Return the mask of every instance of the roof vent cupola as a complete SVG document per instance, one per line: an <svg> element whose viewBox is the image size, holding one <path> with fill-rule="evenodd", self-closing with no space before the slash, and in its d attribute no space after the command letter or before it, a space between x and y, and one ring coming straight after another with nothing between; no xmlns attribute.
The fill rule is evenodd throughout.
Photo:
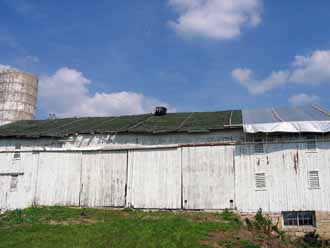
<svg viewBox="0 0 330 248"><path fill-rule="evenodd" d="M157 106L155 109L154 115L157 116L162 116L167 114L167 108L162 106Z"/></svg>

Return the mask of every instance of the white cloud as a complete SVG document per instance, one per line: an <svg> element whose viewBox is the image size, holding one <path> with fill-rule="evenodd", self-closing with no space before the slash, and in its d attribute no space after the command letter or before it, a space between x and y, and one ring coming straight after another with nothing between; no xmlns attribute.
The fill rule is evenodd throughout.
<svg viewBox="0 0 330 248"><path fill-rule="evenodd" d="M151 97L144 96L143 94L132 92L114 92L112 93L98 92L92 95L89 90L89 88L92 84L91 80L87 79L82 73L76 70L65 67L63 67L50 76L41 77L39 85L39 106L45 113L54 113L58 116L106 116L111 115L138 114L152 112L156 105L168 106L169 105Z"/></svg>
<svg viewBox="0 0 330 248"><path fill-rule="evenodd" d="M169 0L169 4L175 9L179 16L176 21L170 21L170 24L178 33L204 37L219 40L231 39L240 35L243 27L256 27L261 22L262 0L185 0Z"/></svg>
<svg viewBox="0 0 330 248"><path fill-rule="evenodd" d="M253 79L251 76L253 74L251 70L247 68L238 68L234 69L231 73L233 78L248 89L249 92L254 95L262 94L273 89L289 83L294 84L307 84L312 85L330 82L330 50L326 50L324 51L315 51L308 56L296 56L290 68L286 70L273 71L266 79L260 80Z"/></svg>
<svg viewBox="0 0 330 248"><path fill-rule="evenodd" d="M245 83L245 82L249 82L251 80L251 76L252 72L250 69L246 68L237 68L232 71L232 75L234 78L240 82Z"/></svg>
<svg viewBox="0 0 330 248"><path fill-rule="evenodd" d="M259 82L251 78L252 72L250 69L244 68L237 68L232 71L232 77L236 80L242 85L246 87L251 94L255 95L262 94L274 88L286 83L289 73L286 71L275 71L270 74L266 79L259 81Z"/></svg>
<svg viewBox="0 0 330 248"><path fill-rule="evenodd" d="M293 95L289 98L289 103L294 106L298 106L310 104L315 103L319 100L319 97L313 94L314 95L310 95L303 93L299 94Z"/></svg>
<svg viewBox="0 0 330 248"><path fill-rule="evenodd" d="M317 84L325 82L330 82L330 50L323 51L317 51L313 52L310 56L296 56L293 65L294 69L290 78L290 82L301 83Z"/></svg>
<svg viewBox="0 0 330 248"><path fill-rule="evenodd" d="M12 69L14 69L9 65L0 64L0 72Z"/></svg>

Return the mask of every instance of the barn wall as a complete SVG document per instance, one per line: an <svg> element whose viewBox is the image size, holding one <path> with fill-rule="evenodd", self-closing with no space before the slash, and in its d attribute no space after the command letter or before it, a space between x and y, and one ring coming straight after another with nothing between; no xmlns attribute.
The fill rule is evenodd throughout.
<svg viewBox="0 0 330 248"><path fill-rule="evenodd" d="M115 152L86 152L82 155L81 194L80 206L99 207L125 207L125 190L127 170L127 151L117 151Z"/></svg>
<svg viewBox="0 0 330 248"><path fill-rule="evenodd" d="M318 142L318 148L316 152L307 151L305 143L288 143L270 144L265 147L266 153L258 155L254 153L254 145L239 146L236 150L235 155L235 181L236 205L239 210L245 212L255 212L260 208L267 212L276 212L297 210L305 210L330 211L330 202L329 198L330 186L329 180L330 176L330 144L326 142ZM308 179L308 171L319 170L320 182L320 189L310 189ZM266 173L266 188L262 190L257 190L255 182L255 173Z"/></svg>
<svg viewBox="0 0 330 248"><path fill-rule="evenodd" d="M329 193L330 189L330 142L318 142L316 152L307 151L305 143L275 143L266 145L264 154L255 154L253 144L220 146L210 146L146 149L140 150L104 151L89 151L79 152L59 151L21 152L20 160L14 160L14 152L0 152L0 209L24 208L34 204L46 205L87 206L95 207L104 206L118 207L131 206L137 208L184 209L220 209L236 207L243 212L255 212L260 208L267 212L279 212L287 210L303 210L330 211ZM319 171L321 189L309 189L307 173L312 170ZM255 173L266 173L266 188L262 190L257 190L255 184ZM18 189L14 192L10 192L10 173L21 173L18 177Z"/></svg>
<svg viewBox="0 0 330 248"><path fill-rule="evenodd" d="M14 138L10 139L2 138L0 140L0 151L9 151L15 149L15 145L21 145L23 150L53 148L63 148L67 149L84 148L120 147L135 146L165 145L182 144L203 143L225 141L234 141L241 140L243 136L242 130L227 130L225 131L220 131L205 133L197 133L193 135L186 133L160 134L121 134L107 135L95 134L97 135L87 134L75 135L61 139L51 139L47 138L33 139L18 139Z"/></svg>
<svg viewBox="0 0 330 248"><path fill-rule="evenodd" d="M4 153L0 154L0 194L0 210L20 208L25 208L31 206L34 202L35 188L37 176L39 153L23 153L20 159L13 159L14 153ZM17 176L17 189L13 192L10 187L12 176Z"/></svg>
<svg viewBox="0 0 330 248"><path fill-rule="evenodd" d="M234 146L210 146L208 147L191 147L183 148L182 153L182 170L183 184L183 200L185 209L218 209L233 208L234 200L235 195L234 190L234 163L233 165Z"/></svg>
<svg viewBox="0 0 330 248"><path fill-rule="evenodd" d="M128 190L127 205L137 208L172 209L177 209L181 208L181 154L180 149L159 149L155 150L129 151Z"/></svg>
<svg viewBox="0 0 330 248"><path fill-rule="evenodd" d="M37 205L41 205L52 206L56 205L75 206L79 206L80 179L81 177L81 153L74 152L76 153L67 152L63 153L57 152L42 152L40 154L39 161L36 197L35 201Z"/></svg>

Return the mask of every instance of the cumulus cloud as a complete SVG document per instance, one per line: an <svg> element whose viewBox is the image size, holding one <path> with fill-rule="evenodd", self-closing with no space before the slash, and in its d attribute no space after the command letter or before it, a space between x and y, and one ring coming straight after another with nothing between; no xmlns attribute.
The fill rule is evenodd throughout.
<svg viewBox="0 0 330 248"><path fill-rule="evenodd" d="M58 116L64 117L69 116L106 116L111 115L138 114L152 112L156 105L160 105L170 107L165 103L154 98L145 96L141 93L121 91L123 92L111 92L113 93L98 92L94 94L91 94L89 88L92 84L92 81L88 79L79 71L65 67L63 67L56 71L53 75L41 77L39 87L39 106L45 113L54 113Z"/></svg>
<svg viewBox="0 0 330 248"><path fill-rule="evenodd" d="M178 14L178 19L170 21L170 26L174 28L178 33L209 38L219 40L231 39L240 35L244 27L256 27L261 22L262 0L186 0L169 0L169 4Z"/></svg>
<svg viewBox="0 0 330 248"><path fill-rule="evenodd" d="M323 51L317 51L313 52L310 56L296 56L293 65L294 69L290 78L290 82L317 84L330 81L330 50Z"/></svg>
<svg viewBox="0 0 330 248"><path fill-rule="evenodd" d="M312 85L330 82L330 50L323 51L315 51L307 56L296 56L290 68L286 70L282 70L274 71L266 78L261 80L254 79L252 76L253 72L248 68L238 68L234 69L231 73L232 77L242 85L247 88L250 93L254 95L262 94L273 89L289 83L294 84L307 84Z"/></svg>
<svg viewBox="0 0 330 248"><path fill-rule="evenodd" d="M275 71L270 74L266 79L262 80L259 82L251 78L252 72L250 69L244 68L237 68L232 71L232 77L241 83L241 85L245 86L251 94L258 95L258 94L262 94L274 88L286 83L287 79L288 79L289 73L286 71Z"/></svg>
<svg viewBox="0 0 330 248"><path fill-rule="evenodd" d="M12 69L15 69L9 65L0 64L0 72Z"/></svg>
<svg viewBox="0 0 330 248"><path fill-rule="evenodd" d="M312 95L304 94L306 93L302 93L300 94L292 95L289 99L289 103L294 106L298 106L310 104L315 103L319 100L319 98L318 96L313 94Z"/></svg>

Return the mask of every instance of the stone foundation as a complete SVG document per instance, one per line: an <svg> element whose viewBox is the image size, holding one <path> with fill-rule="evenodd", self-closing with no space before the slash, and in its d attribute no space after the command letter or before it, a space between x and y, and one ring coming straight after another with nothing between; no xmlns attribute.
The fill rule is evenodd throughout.
<svg viewBox="0 0 330 248"><path fill-rule="evenodd" d="M295 237L304 237L306 233L310 233L316 231L316 233L320 235L321 238L326 240L330 240L330 212L315 211L315 226L288 226L290 227L283 226L283 218L281 213L264 213L265 216L269 216L274 224L279 226L280 230L284 231L289 235ZM242 218L243 219L247 218L249 219L253 219L256 213L239 213Z"/></svg>

